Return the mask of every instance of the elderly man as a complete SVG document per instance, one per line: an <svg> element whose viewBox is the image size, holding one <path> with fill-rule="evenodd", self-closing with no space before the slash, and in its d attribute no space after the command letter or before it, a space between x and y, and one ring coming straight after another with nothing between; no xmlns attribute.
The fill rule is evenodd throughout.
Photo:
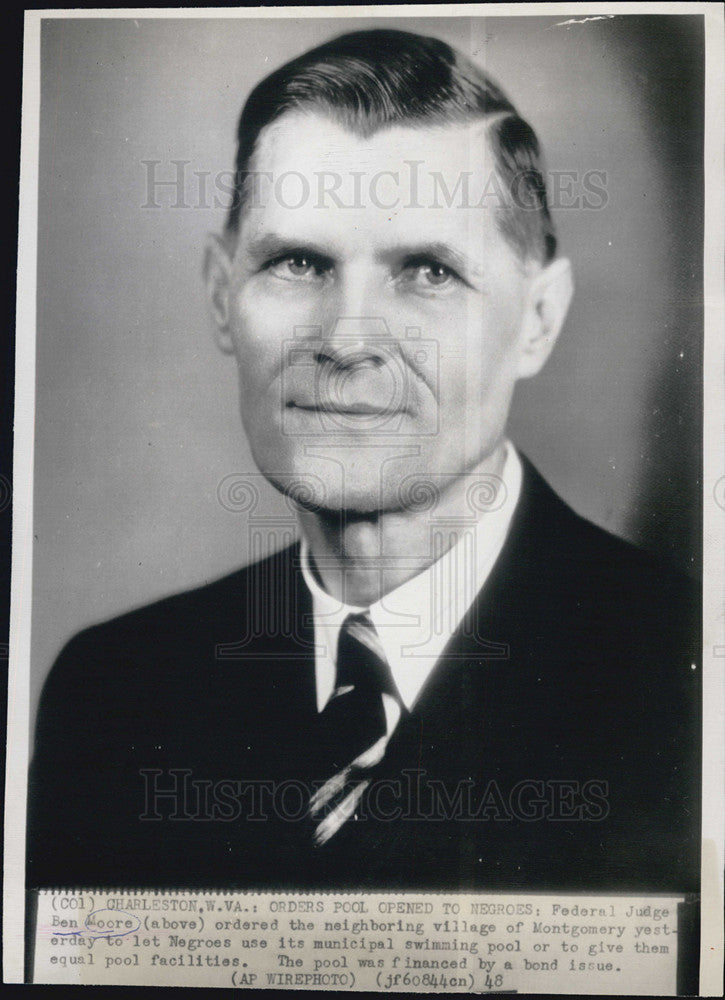
<svg viewBox="0 0 725 1000"><path fill-rule="evenodd" d="M554 346L572 295L571 265L558 254L536 137L501 91L473 64L439 40L392 30L345 34L281 68L256 86L240 116L236 195L224 233L206 247L205 274L218 345L237 362L242 422L259 470L298 510L300 542L222 580L86 631L68 643L50 676L40 709L31 787L29 884L255 887L695 890L698 878L697 693L697 601L685 584L653 559L577 517L505 436L514 384L539 372Z"/></svg>

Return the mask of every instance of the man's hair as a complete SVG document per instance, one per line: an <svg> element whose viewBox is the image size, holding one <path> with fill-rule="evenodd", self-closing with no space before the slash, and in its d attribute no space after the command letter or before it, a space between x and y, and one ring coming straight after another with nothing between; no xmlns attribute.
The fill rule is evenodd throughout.
<svg viewBox="0 0 725 1000"><path fill-rule="evenodd" d="M499 229L523 260L550 261L556 254L556 238L547 203L540 147L535 133L495 83L470 60L439 39L396 30L379 29L347 33L303 54L275 71L257 85L243 107L238 126L234 197L227 220L227 235L237 238L247 192L250 164L260 132L286 112L311 108L324 112L358 136L367 137L387 126L400 125L419 127L489 121L488 135L499 183L496 193L503 195L498 214Z"/></svg>

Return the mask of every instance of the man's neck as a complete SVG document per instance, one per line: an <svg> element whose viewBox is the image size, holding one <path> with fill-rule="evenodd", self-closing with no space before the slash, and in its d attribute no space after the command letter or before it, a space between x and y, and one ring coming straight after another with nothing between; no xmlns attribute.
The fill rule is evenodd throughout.
<svg viewBox="0 0 725 1000"><path fill-rule="evenodd" d="M427 568L458 542L464 530L471 527L471 508L468 496L472 476L485 474L501 477L505 459L505 443L501 442L475 469L453 481L438 497L434 515L424 504L420 509L373 512L369 514L300 511L300 524L309 545L312 564L322 586L331 596L351 606L368 607ZM432 547L431 517L445 524L445 544L438 551Z"/></svg>

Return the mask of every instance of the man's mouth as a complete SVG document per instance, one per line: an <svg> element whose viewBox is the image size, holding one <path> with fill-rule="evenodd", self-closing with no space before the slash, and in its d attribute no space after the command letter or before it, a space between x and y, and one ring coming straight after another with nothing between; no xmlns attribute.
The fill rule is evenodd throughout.
<svg viewBox="0 0 725 1000"><path fill-rule="evenodd" d="M378 421L399 415L409 410L411 403L407 373L403 370L389 366L355 365L349 368L341 367L315 372L313 378L305 377L303 370L292 368L287 386L285 408L302 413L333 418L348 418L364 422L366 418Z"/></svg>
<svg viewBox="0 0 725 1000"><path fill-rule="evenodd" d="M320 400L312 402L293 401L287 402L287 407L311 413L329 414L339 416L378 416L393 415L401 412L399 408L389 403L377 404L362 400L352 402L337 400Z"/></svg>

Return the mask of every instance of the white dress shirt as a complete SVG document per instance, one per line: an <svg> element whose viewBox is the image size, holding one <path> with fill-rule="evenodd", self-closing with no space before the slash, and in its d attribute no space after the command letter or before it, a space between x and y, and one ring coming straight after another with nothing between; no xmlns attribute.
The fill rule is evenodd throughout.
<svg viewBox="0 0 725 1000"><path fill-rule="evenodd" d="M336 673L335 660L340 627L349 614L368 610L385 652L402 703L411 710L443 650L486 581L502 549L521 490L522 468L519 456L511 443L507 441L501 480L483 475L479 478L472 476L469 494L471 513L470 525L460 531L458 541L451 546L450 531L444 521L436 522L435 511L431 511L431 543L434 551L444 552L430 566L389 593L366 609L345 604L328 594L317 581L312 570L308 543L303 536L301 544L301 564L304 580L312 595L314 632L317 709L321 712L333 693ZM383 695L387 721L386 743L400 718L400 706L392 696ZM474 490L480 491L477 501Z"/></svg>

